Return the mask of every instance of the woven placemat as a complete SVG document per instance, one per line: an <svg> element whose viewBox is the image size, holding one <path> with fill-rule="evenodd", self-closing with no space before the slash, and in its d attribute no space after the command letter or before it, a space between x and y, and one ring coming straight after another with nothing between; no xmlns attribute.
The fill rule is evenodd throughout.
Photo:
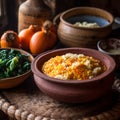
<svg viewBox="0 0 120 120"><path fill-rule="evenodd" d="M29 77L24 83L19 86L15 88L5 90L1 90L0 96L1 94L0 101L0 109L4 112L9 116L14 119L19 120L118 120L120 116L120 92L119 94L120 86L120 80L116 80L115 83L113 90L113 93L110 94L105 96L100 99L89 103L79 104L70 104L64 103L54 100L51 98L42 93L36 86L34 82L33 77Z"/></svg>

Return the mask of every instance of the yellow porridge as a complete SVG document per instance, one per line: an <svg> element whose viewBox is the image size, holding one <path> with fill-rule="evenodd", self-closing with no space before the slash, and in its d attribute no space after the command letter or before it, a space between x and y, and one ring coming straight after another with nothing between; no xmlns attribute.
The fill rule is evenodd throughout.
<svg viewBox="0 0 120 120"><path fill-rule="evenodd" d="M65 54L60 56L56 56L50 59L43 64L42 69L43 73L44 73L49 76L52 77L65 80L69 79L73 79L76 80L74 79L80 80L89 79L94 77L102 73L106 70L106 67L101 61L94 58L90 56L87 56L83 54L75 54L71 53L67 53Z"/></svg>

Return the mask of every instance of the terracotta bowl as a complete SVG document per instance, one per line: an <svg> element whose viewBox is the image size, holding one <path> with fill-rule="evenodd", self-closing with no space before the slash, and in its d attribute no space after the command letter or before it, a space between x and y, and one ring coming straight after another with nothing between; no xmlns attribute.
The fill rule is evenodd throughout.
<svg viewBox="0 0 120 120"><path fill-rule="evenodd" d="M116 63L116 67L119 68L120 68L120 39L114 38L109 38L105 40L102 40L98 41L97 46L99 51L100 51L112 57L114 58L112 59L114 59Z"/></svg>
<svg viewBox="0 0 120 120"><path fill-rule="evenodd" d="M58 24L58 37L61 43L66 46L69 47L81 47L94 48L98 48L96 47L98 40L105 38L109 36L112 30L112 26L114 19L112 15L108 12L104 10L98 8L90 7L76 7L68 10L67 10L60 14L55 17L53 21L54 21L54 23ZM80 27L73 25L77 22L81 22L96 23L100 26L98 28L84 27Z"/></svg>
<svg viewBox="0 0 120 120"><path fill-rule="evenodd" d="M5 89L12 88L17 86L27 79L31 74L32 76L32 73L31 68L30 70L26 72L23 74L13 77L6 78L0 79L0 89ZM29 53L21 49L13 48L1 48L0 50L7 49L13 49L17 51L20 51L22 55L23 54L29 56L28 59L32 62L34 60L33 56Z"/></svg>
<svg viewBox="0 0 120 120"><path fill-rule="evenodd" d="M49 51L44 53L37 56L32 63L32 71L34 75L34 79L36 84L41 91L52 98L57 100L69 103L78 103L89 102L98 99L103 96L110 92L111 92L113 83L114 81L114 75L115 63L113 59L111 57L96 50L85 48L80 48L75 47L71 48L64 48L56 50ZM81 54L81 53L85 55L92 56L97 59L98 59L106 65L107 69L105 72L91 79L81 80L63 80L55 78L50 77L44 74L41 69L42 69L42 65L45 64L43 63L52 57L54 57L58 55L62 55L66 53L74 53Z"/></svg>

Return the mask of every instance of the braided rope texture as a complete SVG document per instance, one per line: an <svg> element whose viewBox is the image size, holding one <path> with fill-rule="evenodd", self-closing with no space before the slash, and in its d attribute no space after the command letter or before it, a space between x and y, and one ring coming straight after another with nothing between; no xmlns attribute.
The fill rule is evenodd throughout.
<svg viewBox="0 0 120 120"><path fill-rule="evenodd" d="M8 92L8 91L3 92L7 98L7 99L2 96L0 98L0 110L1 110L5 113L13 120L118 120L120 116L120 95L112 106L108 107L110 104L107 105L107 108L109 109L103 110L106 106L102 108L102 111L100 111L95 114L92 113L93 111L94 113L96 109L99 109L94 107L91 109L91 105L80 105L82 104L74 105L70 105L70 107L64 103L60 103L57 101L55 101L41 93L40 93L36 88L34 92L32 88L32 95L27 91L24 97L23 94L25 92L22 87L22 91L21 89L16 92L16 94L14 90ZM115 83L114 88L118 90L119 92L120 88L120 80L116 80ZM80 111L81 109L79 109L80 106L85 107L89 107L87 108L90 110L85 110L82 108L85 111L84 112ZM94 105L92 102L92 105L97 106L97 104L100 108L101 103L99 102L96 102ZM25 102L25 98L30 100L26 102ZM29 102L30 102L30 104L26 106L27 102ZM20 103L23 99L24 102ZM102 103L102 106L106 105ZM18 99L14 99L17 97L18 97ZM101 102L104 102L104 100L102 101L101 99ZM10 101L6 100L9 99ZM108 97L107 101L109 99ZM35 102L39 101L38 102L38 103ZM19 95L17 95L18 94L19 92ZM22 95L23 97L20 96ZM36 98L37 95L37 100ZM90 113L91 110L91 115ZM100 105L98 104L100 103ZM89 111L89 113L87 112Z"/></svg>

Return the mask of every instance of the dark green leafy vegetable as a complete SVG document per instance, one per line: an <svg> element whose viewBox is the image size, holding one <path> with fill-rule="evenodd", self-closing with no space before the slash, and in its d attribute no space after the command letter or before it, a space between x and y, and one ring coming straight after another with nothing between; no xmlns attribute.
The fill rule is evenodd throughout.
<svg viewBox="0 0 120 120"><path fill-rule="evenodd" d="M11 77L17 76L22 74L28 71L29 70L30 70L31 63L29 59L28 58L29 56L22 54L18 51L13 49L8 49L4 50L0 50L0 79Z"/></svg>

